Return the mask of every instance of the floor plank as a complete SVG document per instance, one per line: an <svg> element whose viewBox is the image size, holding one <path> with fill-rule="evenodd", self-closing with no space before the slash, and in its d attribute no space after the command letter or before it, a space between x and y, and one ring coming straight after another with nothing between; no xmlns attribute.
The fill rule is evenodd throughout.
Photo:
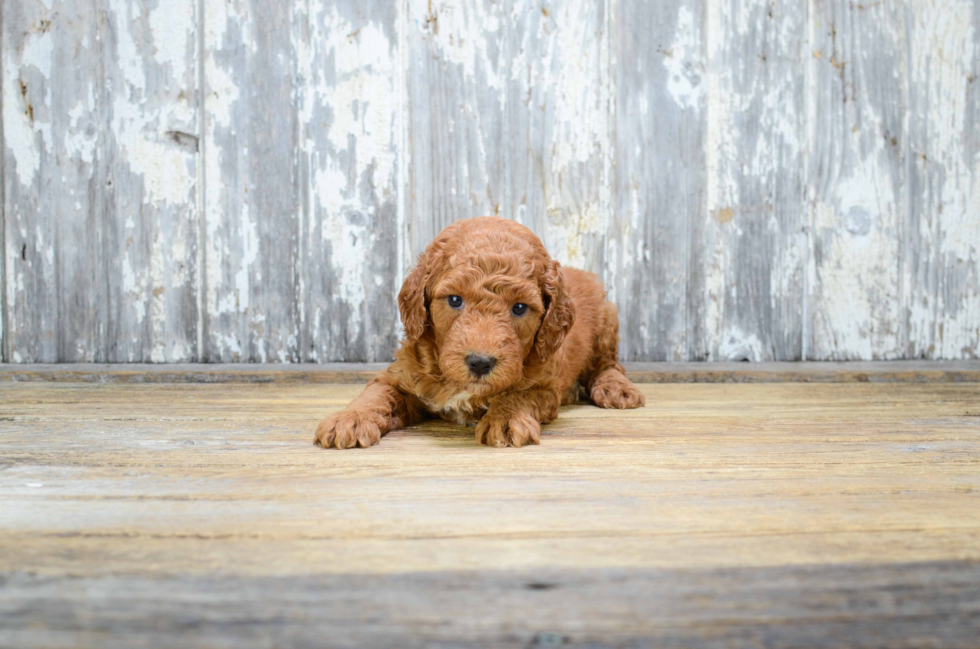
<svg viewBox="0 0 980 649"><path fill-rule="evenodd" d="M357 395L361 386L274 382L226 384L0 382L0 646L315 646L411 646L726 646L976 647L980 617L980 383L737 383L641 385L649 406L636 411L611 412L584 405L566 407L535 448L498 450L475 445L472 430L434 421L388 435L377 448L344 452L319 450L310 443L317 420Z"/></svg>

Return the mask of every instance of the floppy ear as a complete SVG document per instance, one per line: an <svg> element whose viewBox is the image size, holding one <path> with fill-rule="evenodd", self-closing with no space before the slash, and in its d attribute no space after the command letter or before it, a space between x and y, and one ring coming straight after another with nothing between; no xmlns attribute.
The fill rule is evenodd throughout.
<svg viewBox="0 0 980 649"><path fill-rule="evenodd" d="M559 262L551 260L548 265L544 278L544 297L546 312L538 331L535 344L535 348L539 357L543 359L550 357L560 346L564 338L572 326L575 316L574 303L565 291Z"/></svg>
<svg viewBox="0 0 980 649"><path fill-rule="evenodd" d="M425 287L429 274L429 262L431 255L428 250L419 257L417 263L406 278L398 295L398 304L401 318L407 338L415 341L422 336L426 328L428 316L425 301Z"/></svg>

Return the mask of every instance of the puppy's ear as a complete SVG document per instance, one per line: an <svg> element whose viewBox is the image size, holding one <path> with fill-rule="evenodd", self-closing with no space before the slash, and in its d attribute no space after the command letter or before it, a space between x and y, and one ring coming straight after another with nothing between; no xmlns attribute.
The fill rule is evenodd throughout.
<svg viewBox="0 0 980 649"><path fill-rule="evenodd" d="M564 338L572 326L575 316L574 304L565 290L559 262L551 260L548 265L544 278L544 297L546 312L538 331L535 344L535 348L539 357L543 359L550 357L560 346Z"/></svg>
<svg viewBox="0 0 980 649"><path fill-rule="evenodd" d="M431 255L429 249L418 258L417 263L405 280L398 296L398 304L401 318L407 339L416 340L422 336L425 330L428 318L425 300L425 286L428 280Z"/></svg>

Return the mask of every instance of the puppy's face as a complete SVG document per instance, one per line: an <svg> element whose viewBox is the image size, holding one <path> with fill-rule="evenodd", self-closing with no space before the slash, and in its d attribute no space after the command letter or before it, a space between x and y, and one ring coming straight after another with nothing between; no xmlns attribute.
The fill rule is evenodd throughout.
<svg viewBox="0 0 980 649"><path fill-rule="evenodd" d="M478 259L473 262L451 269L435 282L429 302L432 335L438 352L439 364L443 376L462 390L478 394L496 393L517 382L522 376L524 363L532 348L544 315L544 300L539 286L531 279L515 274L509 274L506 268L489 273L480 266Z"/></svg>
<svg viewBox="0 0 980 649"><path fill-rule="evenodd" d="M554 355L574 321L574 305L564 290L559 264L551 259L538 238L527 228L514 222L494 217L483 217L454 223L445 229L428 247L404 282L398 300L407 341L427 350L424 356L437 359L438 375L431 377L455 388L456 394L488 395L502 391L522 379L529 363L540 363Z"/></svg>

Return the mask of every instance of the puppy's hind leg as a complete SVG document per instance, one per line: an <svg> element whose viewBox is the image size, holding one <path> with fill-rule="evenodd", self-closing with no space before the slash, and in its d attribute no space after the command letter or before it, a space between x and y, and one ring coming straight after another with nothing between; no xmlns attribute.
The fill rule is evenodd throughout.
<svg viewBox="0 0 980 649"><path fill-rule="evenodd" d="M643 396L624 374L622 368L617 366L608 368L597 374L591 382L589 388L590 397L595 405L602 408L623 409L630 409L645 406L645 400Z"/></svg>
<svg viewBox="0 0 980 649"><path fill-rule="evenodd" d="M604 408L629 409L645 406L645 398L625 375L623 366L618 363L618 312L616 306L609 302L604 302L599 317L596 345L594 353L598 361L595 365L595 374L585 383L590 398L596 406Z"/></svg>

